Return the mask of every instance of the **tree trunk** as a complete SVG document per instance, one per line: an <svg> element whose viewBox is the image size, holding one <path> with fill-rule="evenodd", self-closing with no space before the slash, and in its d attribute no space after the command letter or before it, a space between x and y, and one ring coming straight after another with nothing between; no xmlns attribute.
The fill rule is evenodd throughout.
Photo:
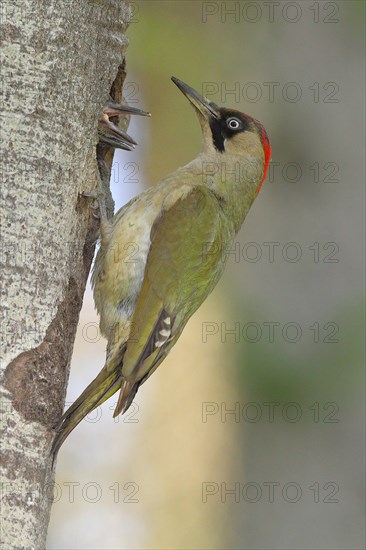
<svg viewBox="0 0 366 550"><path fill-rule="evenodd" d="M94 191L97 185L96 145L98 119L111 87L118 101L124 73L122 64L127 40L124 35L130 16L129 6L119 0L17 0L5 0L2 7L1 28L3 41L1 138L3 167L1 249L2 277L1 332L3 353L0 372L2 421L1 448L1 544L6 549L44 549L54 482L49 453L53 435L52 428L62 413L75 334L86 282L93 257L98 223L92 213L89 199L81 197L79 193Z"/></svg>

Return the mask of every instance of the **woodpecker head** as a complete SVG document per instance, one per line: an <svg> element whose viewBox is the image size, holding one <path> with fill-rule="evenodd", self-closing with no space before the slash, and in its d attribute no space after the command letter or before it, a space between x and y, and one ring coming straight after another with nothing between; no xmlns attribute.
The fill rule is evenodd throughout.
<svg viewBox="0 0 366 550"><path fill-rule="evenodd" d="M140 109L134 108L127 105L118 104L110 97L104 106L102 114L99 120L99 127L98 131L100 144L122 149L130 151L134 149L137 144L135 140L115 124L109 117L116 117L130 115L150 116L151 114Z"/></svg>
<svg viewBox="0 0 366 550"><path fill-rule="evenodd" d="M231 155L237 157L262 157L264 166L262 178L258 186L258 193L265 179L271 157L271 147L267 133L262 123L252 117L237 110L221 108L200 94L188 85L173 76L172 80L193 105L198 116L203 133L204 147L206 151L214 151L220 154Z"/></svg>

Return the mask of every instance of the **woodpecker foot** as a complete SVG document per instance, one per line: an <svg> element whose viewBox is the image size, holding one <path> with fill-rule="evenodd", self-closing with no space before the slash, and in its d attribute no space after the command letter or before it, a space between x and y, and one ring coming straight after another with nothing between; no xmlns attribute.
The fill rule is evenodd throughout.
<svg viewBox="0 0 366 550"><path fill-rule="evenodd" d="M95 219L100 220L100 217L99 208L100 210L98 192L94 191L90 192L83 192L79 195L85 198L90 199L92 200L90 207L93 210L92 215Z"/></svg>
<svg viewBox="0 0 366 550"><path fill-rule="evenodd" d="M86 198L96 200L98 199L98 195L97 192L93 191L91 192L84 192L80 193L81 196Z"/></svg>
<svg viewBox="0 0 366 550"><path fill-rule="evenodd" d="M100 187L99 191L91 192L84 192L80 194L81 196L92 200L91 208L94 212L92 214L95 219L104 220L110 219L106 216L109 209L106 206L106 198L104 190ZM112 209L112 217L113 215L113 207ZM100 176L97 178L100 179Z"/></svg>

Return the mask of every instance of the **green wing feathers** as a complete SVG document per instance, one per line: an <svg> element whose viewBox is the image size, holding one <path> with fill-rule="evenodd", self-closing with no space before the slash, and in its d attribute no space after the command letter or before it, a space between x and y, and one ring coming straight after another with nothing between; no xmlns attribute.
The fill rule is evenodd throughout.
<svg viewBox="0 0 366 550"><path fill-rule="evenodd" d="M179 200L159 217L152 228L151 243L146 265L144 278L132 321L137 339L128 341L121 374L128 379L141 380L160 358L166 346L181 333L186 323L212 290L221 276L224 266L222 250L230 241L234 230L223 213L216 197L211 191L203 187L196 187L185 197ZM150 356L146 357L145 350L149 348L154 350ZM165 330L160 323L160 319L168 321ZM167 335L166 342L160 345L163 337Z"/></svg>

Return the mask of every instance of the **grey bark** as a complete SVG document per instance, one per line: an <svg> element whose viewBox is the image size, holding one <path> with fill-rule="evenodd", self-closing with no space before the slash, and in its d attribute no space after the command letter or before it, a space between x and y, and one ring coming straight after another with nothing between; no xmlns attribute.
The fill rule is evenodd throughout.
<svg viewBox="0 0 366 550"><path fill-rule="evenodd" d="M1 315L2 356L0 373L2 422L1 445L1 542L4 549L43 549L45 545L54 481L49 452L53 434L52 428L62 413L72 349L86 282L93 256L98 222L92 214L89 200L79 195L97 188L96 148L98 116L112 86L117 100L123 78L122 64L127 41L124 35L130 16L129 6L119 0L5 0L2 7L1 22L2 46L2 90L1 136L2 148L2 223L1 232L2 292Z"/></svg>

